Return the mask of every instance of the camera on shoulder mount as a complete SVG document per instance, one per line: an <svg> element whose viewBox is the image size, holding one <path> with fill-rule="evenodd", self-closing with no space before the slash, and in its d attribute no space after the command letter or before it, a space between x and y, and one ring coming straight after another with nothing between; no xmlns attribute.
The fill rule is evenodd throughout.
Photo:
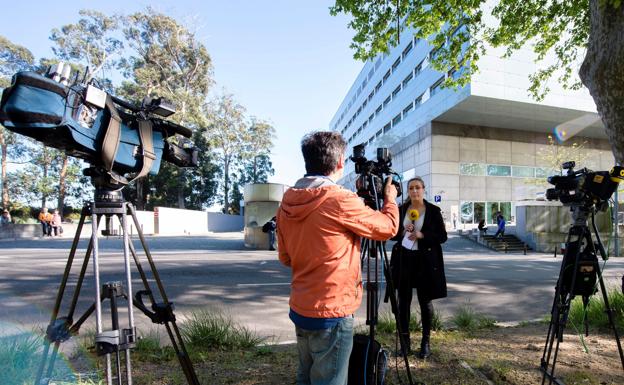
<svg viewBox="0 0 624 385"><path fill-rule="evenodd" d="M363 143L353 147L353 155L349 158L355 163L355 173L359 175L355 183L358 196L362 197L369 206L375 207L380 199L385 198L383 195L385 177L396 175L397 179L393 177L392 184L397 188L397 197L402 196L401 185L398 180L398 174L392 170L392 157L388 148L377 148L377 161L369 160L365 157L365 144Z"/></svg>

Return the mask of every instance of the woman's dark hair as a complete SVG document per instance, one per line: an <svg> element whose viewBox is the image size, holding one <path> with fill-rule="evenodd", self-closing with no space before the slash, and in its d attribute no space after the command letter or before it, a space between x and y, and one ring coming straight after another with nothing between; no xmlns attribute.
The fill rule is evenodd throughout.
<svg viewBox="0 0 624 385"><path fill-rule="evenodd" d="M346 147L346 143L341 134L337 132L317 131L304 136L301 143L301 148L305 163L306 171L308 174L321 175L329 175L336 170L341 156L345 151Z"/></svg>
<svg viewBox="0 0 624 385"><path fill-rule="evenodd" d="M416 181L420 182L423 188L427 188L426 187L424 180L420 177L414 177L410 179L409 179L407 183L408 188L410 184L411 183L415 181Z"/></svg>

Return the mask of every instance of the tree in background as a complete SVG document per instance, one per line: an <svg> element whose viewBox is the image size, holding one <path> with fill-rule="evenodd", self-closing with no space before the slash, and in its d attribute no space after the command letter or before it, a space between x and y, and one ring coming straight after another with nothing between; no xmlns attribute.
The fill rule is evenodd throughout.
<svg viewBox="0 0 624 385"><path fill-rule="evenodd" d="M357 59L367 60L397 44L399 33L406 27L413 28L417 37L429 40L432 45L439 48L432 59L432 67L444 73L455 72L457 76L449 76L444 83L448 86L461 86L468 83L472 74L478 69L478 59L490 46L507 48L506 57L530 43L539 62L552 52L558 61L542 68L532 75L530 91L538 101L548 92L547 81L554 76L565 88L579 88L583 84L589 89L604 124L617 164L624 164L624 33L624 5L622 0L499 0L490 13L496 19L497 25L486 25L483 21L487 0L425 0L399 1L337 0L330 11L333 15L344 13L352 15L353 19L348 25L356 32L352 44ZM582 64L576 78L577 65L582 60Z"/></svg>
<svg viewBox="0 0 624 385"><path fill-rule="evenodd" d="M135 13L125 18L123 34L134 55L122 60L121 65L126 79L118 90L120 95L139 104L144 97L162 97L174 103L178 111L170 119L185 126L195 129L206 125L201 108L206 99L212 82L212 63L206 47L198 41L194 33L169 16L150 10ZM190 191L201 186L207 187L209 194L213 189L205 181L213 177L214 168L209 165L195 169L184 170L163 161L159 175L150 177L149 183L151 190L163 195L151 194L159 202L184 208L188 205L195 206L200 202L191 202ZM136 195L138 208L142 208L147 202L145 191L146 181L137 181ZM202 162L211 162L211 157L203 155ZM176 201L172 201L174 189L176 192L175 197ZM173 136L170 140L180 140Z"/></svg>
<svg viewBox="0 0 624 385"><path fill-rule="evenodd" d="M229 94L223 94L211 103L205 105L205 112L208 123L207 128L202 132L207 141L211 143L214 150L216 159L222 172L222 192L223 212L227 213L230 206L231 173L235 168L248 147L250 138L248 127L245 121L245 108L235 101L233 95Z"/></svg>
<svg viewBox="0 0 624 385"><path fill-rule="evenodd" d="M272 125L256 118L252 117L248 133L249 137L245 152L243 155L242 164L244 172L244 176L243 183L264 183L268 180L268 176L275 174L269 157L270 151L273 146L273 140L275 136L275 130Z"/></svg>
<svg viewBox="0 0 624 385"><path fill-rule="evenodd" d="M19 71L32 69L34 66L34 56L27 48L13 43L4 37L0 35L0 90L9 87L13 74ZM4 208L8 208L11 200L7 180L7 176L8 156L12 159L19 159L23 154L24 149L22 144L24 139L6 129L0 124L0 163L2 206Z"/></svg>

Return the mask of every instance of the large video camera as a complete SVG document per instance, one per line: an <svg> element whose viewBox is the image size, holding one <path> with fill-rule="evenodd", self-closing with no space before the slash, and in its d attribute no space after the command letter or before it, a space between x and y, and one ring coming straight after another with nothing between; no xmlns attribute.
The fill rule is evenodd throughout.
<svg viewBox="0 0 624 385"><path fill-rule="evenodd" d="M605 171L593 171L586 168L574 171L575 161L570 161L562 164L562 168L567 171L565 175L556 175L548 177L548 182L556 187L546 190L546 198L549 200L560 200L563 205L570 206L581 206L590 207L595 205L598 210L603 210L607 207L609 199L616 189L618 185L624 178L624 168L620 166L614 166L609 172Z"/></svg>
<svg viewBox="0 0 624 385"><path fill-rule="evenodd" d="M94 166L84 171L99 185L111 189L120 189L130 182L125 175L134 179L150 174L154 175L158 173L162 159L181 167L193 167L197 165L197 152L188 139L193 134L190 129L164 119L175 113L175 107L162 98L145 98L141 106L137 106L109 94L97 87L94 81L87 82L78 80L79 72L71 79L71 66L62 62L49 68L45 75L27 71L13 75L11 86L4 90L0 104L0 124L12 131L38 140L48 146L63 150L69 155L83 159Z"/></svg>
<svg viewBox="0 0 624 385"><path fill-rule="evenodd" d="M355 173L359 175L355 183L358 196L362 197L369 206L376 208L378 201L383 198L384 184L385 178L393 175L398 177L397 173L391 169L392 164L391 159L391 154L388 148L377 148L377 161L367 160L365 156L365 144L361 144L353 147L353 155L349 158L355 163ZM401 196L401 185L397 180L393 178L392 184L397 188L397 197Z"/></svg>

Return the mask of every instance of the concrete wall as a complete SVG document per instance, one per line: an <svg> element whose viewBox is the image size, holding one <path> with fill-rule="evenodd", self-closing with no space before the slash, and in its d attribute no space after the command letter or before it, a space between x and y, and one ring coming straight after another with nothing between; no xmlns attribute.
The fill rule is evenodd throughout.
<svg viewBox="0 0 624 385"><path fill-rule="evenodd" d="M227 214L219 213L208 212L208 230L212 232L232 232L243 231L244 227L244 217L240 215L231 215Z"/></svg>
<svg viewBox="0 0 624 385"><path fill-rule="evenodd" d="M169 235L190 234L188 235L204 234L208 232L208 218L206 212L162 207L156 207L154 213L155 224L154 227L155 233L161 235Z"/></svg>
<svg viewBox="0 0 624 385"><path fill-rule="evenodd" d="M265 249L269 249L268 239L268 235L262 232L262 226L274 216L281 202L282 197L288 186L280 184L270 183L265 184L251 184L244 187L245 212L244 221L245 246L250 248Z"/></svg>
<svg viewBox="0 0 624 385"><path fill-rule="evenodd" d="M562 205L558 202L526 202L516 206L516 235L534 249L538 251L547 252L553 252L555 248L559 249L560 244L566 241L567 235L572 222L570 208ZM612 235L612 224L608 213L602 211L596 215L596 225L605 248L609 247L612 254L614 251L614 241L607 242ZM624 237L620 236L620 245L624 244ZM588 224L591 228L591 222L589 219ZM619 255L623 255L621 251ZM596 240L594 236L591 237Z"/></svg>

